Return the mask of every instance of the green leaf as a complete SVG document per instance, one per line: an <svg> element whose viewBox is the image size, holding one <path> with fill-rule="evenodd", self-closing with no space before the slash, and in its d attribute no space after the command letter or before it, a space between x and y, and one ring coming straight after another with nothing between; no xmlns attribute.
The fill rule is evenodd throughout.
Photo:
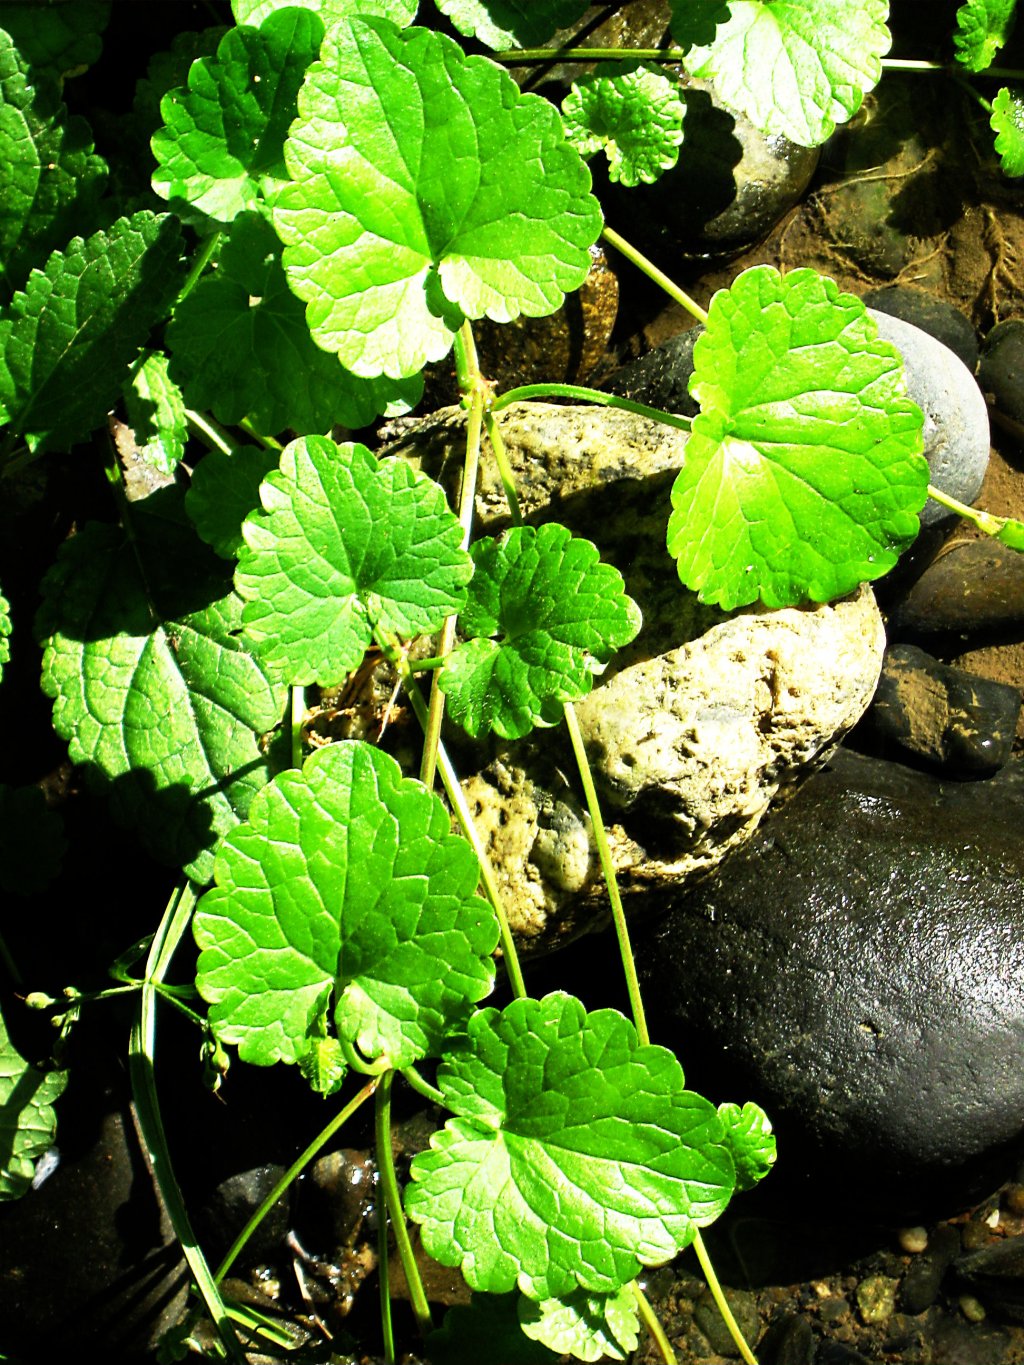
<svg viewBox="0 0 1024 1365"><path fill-rule="evenodd" d="M62 815L49 809L42 791L33 786L13 788L0 783L0 890L20 895L33 895L47 887L60 872L67 846Z"/></svg>
<svg viewBox="0 0 1024 1365"><path fill-rule="evenodd" d="M956 13L957 30L953 36L956 61L970 72L982 72L990 66L998 52L1008 40L1014 26L1017 0L965 0Z"/></svg>
<svg viewBox="0 0 1024 1365"><path fill-rule="evenodd" d="M1024 175L1024 97L1004 86L998 92L993 102L990 120L990 125L996 134L994 147L1001 160L1001 169L1005 175L1012 178Z"/></svg>
<svg viewBox="0 0 1024 1365"><path fill-rule="evenodd" d="M410 376L447 353L464 318L489 317L497 322L552 313L585 278L602 221L586 167L564 137L558 113L545 99L520 93L510 77L487 59L465 56L451 39L423 29L400 30L383 20L363 20L328 31L320 61L310 68L284 155L294 183L281 190L273 209L290 286L307 304L307 321L318 345L336 354L357 375Z"/></svg>
<svg viewBox="0 0 1024 1365"><path fill-rule="evenodd" d="M686 108L678 83L650 64L625 63L601 68L601 72L575 83L561 106L567 136L584 158L603 150L607 154L609 180L632 187L640 183L653 183L663 172L676 164L683 139L683 120Z"/></svg>
<svg viewBox="0 0 1024 1365"><path fill-rule="evenodd" d="M635 1278L642 1265L660 1264L691 1243L696 1229L714 1220L726 1206L736 1180L719 1119L708 1101L683 1089L683 1072L676 1058L664 1048L639 1044L632 1024L615 1010L585 1012L579 1000L557 993L542 1000L518 999L501 1011L485 1009L470 1018L465 1041L447 1051L438 1072L438 1084L455 1116L431 1140L431 1150L414 1156L404 1202L429 1254L446 1266L459 1266L471 1287L501 1294L517 1284L529 1297L541 1300L569 1295L579 1288L611 1293Z"/></svg>
<svg viewBox="0 0 1024 1365"><path fill-rule="evenodd" d="M295 685L338 683L359 664L377 628L405 639L439 630L445 618L460 609L473 563L461 547L462 529L438 485L397 459L380 462L361 444L338 446L327 438L310 436L290 443L281 454L279 472L269 474L261 487L265 515L254 513L243 525L245 542L236 576L237 589L247 600L243 618L247 638L266 665Z"/></svg>
<svg viewBox="0 0 1024 1365"><path fill-rule="evenodd" d="M875 87L881 75L881 60L892 43L887 26L889 0L861 0L853 5L832 0L729 0L725 20L722 0L672 0L671 31L680 44L690 49L684 58L685 69L692 75L712 80L722 101L745 114L765 135L782 134L799 145L816 146L826 141L836 127L856 114L866 93Z"/></svg>
<svg viewBox="0 0 1024 1365"><path fill-rule="evenodd" d="M212 409L219 421L233 426L247 415L257 430L269 434L288 429L302 434L328 430L336 423L356 430L369 424L383 411L393 416L416 405L422 393L422 377L402 381L358 378L342 368L337 357L317 347L309 333L303 303L290 291L281 262L281 245L270 224L257 213L242 213L234 220L215 272L203 278L179 306L166 334L174 373L185 388L191 406L201 410Z"/></svg>
<svg viewBox="0 0 1024 1365"><path fill-rule="evenodd" d="M187 87L170 92L160 104L165 126L154 134L151 145L159 167L153 174L153 189L180 211L187 204L222 224L271 195L284 174L282 146L295 112L295 99L307 67L317 57L324 26L310 10L292 7L269 16L261 28L231 28L218 45L216 58L200 58L190 69Z"/></svg>
<svg viewBox="0 0 1024 1365"><path fill-rule="evenodd" d="M67 241L70 234L91 226L108 172L102 158L94 154L92 131L83 118L68 118L56 80L45 76L36 83L8 34L0 29L0 297L6 299L23 284L32 266L46 253Z"/></svg>
<svg viewBox="0 0 1024 1365"><path fill-rule="evenodd" d="M719 1105L718 1114L725 1128L725 1142L732 1153L736 1171L736 1189L741 1192L749 1190L769 1173L776 1160L776 1142L770 1121L762 1109L750 1101L741 1107L733 1102Z"/></svg>
<svg viewBox="0 0 1024 1365"><path fill-rule="evenodd" d="M42 1072L30 1065L18 1054L9 1037L4 1019L0 1013L0 1201L18 1198L28 1190L34 1175L34 1163L52 1145L56 1130L56 1119L52 1106L63 1090L66 1082L66 1073L59 1071Z"/></svg>
<svg viewBox="0 0 1024 1365"><path fill-rule="evenodd" d="M918 532L918 515L927 497L928 465L921 454L923 414L905 395L901 359L893 346L881 340L862 302L808 268L782 275L768 266L743 271L730 288L713 296L706 333L696 343L690 389L701 405L686 446L685 461L673 488L667 543L684 585L728 610L760 600L773 607L832 600L887 572Z"/></svg>
<svg viewBox="0 0 1024 1365"><path fill-rule="evenodd" d="M185 404L180 390L168 373L168 359L162 352L150 352L123 389L128 420L132 428L139 455L144 461L163 473L171 475L184 455L187 435L187 422Z"/></svg>
<svg viewBox="0 0 1024 1365"><path fill-rule="evenodd" d="M996 539L1017 551L1024 551L1024 522L1011 518L1007 518L996 535Z"/></svg>
<svg viewBox="0 0 1024 1365"><path fill-rule="evenodd" d="M585 697L617 648L633 639L642 625L638 607L625 593L621 575L612 566L600 563L597 547L555 522L538 528L517 526L498 539L486 537L471 548L475 568L460 626L471 639L451 652L437 680L449 700L449 715L475 738L492 730L503 738L521 738L535 725L556 724L561 717L563 703Z"/></svg>
<svg viewBox="0 0 1024 1365"><path fill-rule="evenodd" d="M238 559L243 547L242 524L246 517L260 506L260 486L264 478L278 466L278 451L245 445L235 450L229 455L219 450L210 450L196 466L189 489L185 495L185 508L200 537L225 559Z"/></svg>
<svg viewBox="0 0 1024 1365"><path fill-rule="evenodd" d="M537 46L547 42L557 29L574 24L588 10L587 0L547 0L542 4L524 0L436 0L437 7L463 35L477 38L495 50L508 48Z"/></svg>
<svg viewBox="0 0 1024 1365"><path fill-rule="evenodd" d="M551 1299L536 1303L521 1297L519 1304L519 1314L523 1332L546 1345L554 1352L590 1362L610 1359L625 1361L637 1347L639 1338L639 1319L637 1305L630 1284L608 1294L593 1294L581 1289L561 1299Z"/></svg>
<svg viewBox="0 0 1024 1365"><path fill-rule="evenodd" d="M325 27L338 20L359 16L385 17L401 27L408 25L415 17L419 0L232 0L232 10L237 24L260 25L267 16L283 7L296 6L315 11L320 17Z"/></svg>
<svg viewBox="0 0 1024 1365"><path fill-rule="evenodd" d="M457 1305L447 1310L442 1327L431 1332L426 1339L427 1354L431 1365L478 1365L487 1360L501 1361L501 1365L554 1365L557 1358L547 1347L525 1335L519 1321L518 1306L523 1299L517 1291L502 1295L474 1293L469 1305Z"/></svg>
<svg viewBox="0 0 1024 1365"><path fill-rule="evenodd" d="M0 403L32 451L67 450L103 422L119 395L126 371L154 323L165 313L179 286L180 227L174 217L143 212L116 221L108 231L72 240L64 251L52 253L44 270L32 272L25 291L17 294L0 319Z"/></svg>
<svg viewBox="0 0 1024 1365"><path fill-rule="evenodd" d="M57 563L43 582L44 599L37 627L44 643L43 690L55 699L54 726L69 743L72 762L87 764L90 784L109 794L116 819L139 832L154 857L182 866L197 883L210 880L214 842L241 819L269 774L257 738L280 721L286 690L273 685L240 643L241 602L224 583L222 566L196 540L181 511L179 490L169 487L133 505L133 536L114 526L91 524L63 545Z"/></svg>
<svg viewBox="0 0 1024 1365"><path fill-rule="evenodd" d="M0 681L2 681L4 668L10 659L10 644L9 640L12 630L9 603L0 591Z"/></svg>
<svg viewBox="0 0 1024 1365"><path fill-rule="evenodd" d="M197 32L188 30L175 34L168 49L153 54L148 63L145 76L138 80L133 101L133 131L141 133L148 148L149 140L163 122L159 107L164 96L177 87L185 85L193 62L200 58L214 58L217 47L228 29L216 26Z"/></svg>
<svg viewBox="0 0 1024 1365"><path fill-rule="evenodd" d="M404 777L395 761L371 745L347 740L316 752L299 771L282 772L253 802L247 821L221 842L216 861L216 887L202 898L195 919L195 938L201 950L196 980L219 1038L238 1047L240 1057L260 1065L299 1061L308 1054L311 1028L323 1010L325 993L333 993L333 1019L340 1040L369 1060L399 1068L436 1053L447 1033L462 1027L472 1005L492 989L497 926L491 907L474 893L480 871L468 842L452 834L445 805L419 782Z"/></svg>
<svg viewBox="0 0 1024 1365"><path fill-rule="evenodd" d="M83 73L98 59L102 49L101 35L109 21L111 6L108 0L64 0L57 3L16 3L6 0L0 12L3 30L11 37L25 61L33 68L36 77L45 72L57 81Z"/></svg>

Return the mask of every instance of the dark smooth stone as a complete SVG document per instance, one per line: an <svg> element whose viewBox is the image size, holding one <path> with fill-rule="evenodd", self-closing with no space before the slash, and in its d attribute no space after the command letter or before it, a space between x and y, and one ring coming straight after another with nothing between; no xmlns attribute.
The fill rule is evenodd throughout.
<svg viewBox="0 0 1024 1365"><path fill-rule="evenodd" d="M1019 425L1024 425L1024 320L1013 318L997 324L987 335L983 344L977 380L984 391L992 394L998 411Z"/></svg>
<svg viewBox="0 0 1024 1365"><path fill-rule="evenodd" d="M864 721L865 732L955 777L978 777L992 774L1010 761L1022 699L1019 688L992 681L941 662L914 645L898 644L887 649L876 695Z"/></svg>
<svg viewBox="0 0 1024 1365"><path fill-rule="evenodd" d="M740 1352L725 1323L710 1290L706 1287L697 1300L694 1307L694 1320L716 1354L729 1358L738 1358ZM748 1291L728 1289L724 1291L726 1299L743 1335L749 1342L756 1341L760 1328L757 1300Z"/></svg>
<svg viewBox="0 0 1024 1365"><path fill-rule="evenodd" d="M912 641L937 635L956 634L967 640L989 633L1024 627L1024 556L997 541L958 541L931 564L891 612L888 621L889 639Z"/></svg>
<svg viewBox="0 0 1024 1365"><path fill-rule="evenodd" d="M871 1361L853 1348L838 1342L825 1342L820 1346L815 1365L872 1365Z"/></svg>
<svg viewBox="0 0 1024 1365"><path fill-rule="evenodd" d="M697 325L668 339L643 356L620 369L602 386L612 393L671 412L692 417L699 413L699 404L689 395L688 382L693 370L693 347L705 329L702 324Z"/></svg>
<svg viewBox="0 0 1024 1365"><path fill-rule="evenodd" d="M944 1225L937 1228L930 1234L928 1249L913 1258L901 1283L899 1294L899 1306L904 1313L913 1316L923 1313L937 1301L941 1285L949 1267L960 1253L960 1239L955 1227Z"/></svg>
<svg viewBox="0 0 1024 1365"><path fill-rule="evenodd" d="M782 1314L773 1321L758 1347L758 1358L761 1365L815 1365L816 1348L814 1334L807 1320L790 1314Z"/></svg>
<svg viewBox="0 0 1024 1365"><path fill-rule="evenodd" d="M961 1257L956 1263L955 1268L958 1279L970 1288L986 1306L1003 1317L1015 1322L1024 1323L1024 1235L1018 1235L990 1245Z"/></svg>
<svg viewBox="0 0 1024 1365"><path fill-rule="evenodd" d="M778 1198L800 1197L857 1208L863 1217L902 1223L925 1213L951 1214L1007 1179L1024 1144L1024 843L1024 764L1012 763L986 782L947 783L898 765L840 750L827 769L811 777L709 884L682 898L638 950L653 1039L678 1048L691 1086L714 1099L757 1100L778 1131L779 1161L763 1187Z"/></svg>
<svg viewBox="0 0 1024 1365"><path fill-rule="evenodd" d="M957 308L923 290L908 286L894 285L867 291L862 300L870 307L912 324L933 337L954 352L972 374L977 367L979 355L978 341L971 323Z"/></svg>

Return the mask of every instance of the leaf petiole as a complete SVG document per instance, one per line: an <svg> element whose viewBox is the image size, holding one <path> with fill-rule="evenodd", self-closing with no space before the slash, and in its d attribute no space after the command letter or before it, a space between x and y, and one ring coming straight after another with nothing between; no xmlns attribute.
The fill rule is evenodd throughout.
<svg viewBox="0 0 1024 1365"><path fill-rule="evenodd" d="M445 1107L447 1102L442 1091L429 1083L412 1065L401 1069L400 1073L413 1090L433 1103Z"/></svg>
<svg viewBox="0 0 1024 1365"><path fill-rule="evenodd" d="M394 1071L387 1071L382 1078L377 1093L375 1108L375 1125L378 1171L393 1229L397 1248L406 1276L412 1306L421 1334L425 1336L433 1327L430 1311L410 1240L394 1165L391 1143L391 1093Z"/></svg>
<svg viewBox="0 0 1024 1365"><path fill-rule="evenodd" d="M706 325L708 320L708 314L679 286L636 248L606 224L602 231L601 236L622 255L645 274L688 312L699 322Z"/></svg>
<svg viewBox="0 0 1024 1365"><path fill-rule="evenodd" d="M691 418L678 414L672 413L610 393L583 386L555 383L526 385L508 391L493 403L490 411L497 413L514 402L546 397L563 397L577 399L638 414L665 425L689 431L691 427Z"/></svg>
<svg viewBox="0 0 1024 1365"><path fill-rule="evenodd" d="M638 1283L634 1280L630 1286L640 1316L648 1332L655 1342L660 1352L665 1365L677 1365L677 1359L670 1342L650 1302Z"/></svg>

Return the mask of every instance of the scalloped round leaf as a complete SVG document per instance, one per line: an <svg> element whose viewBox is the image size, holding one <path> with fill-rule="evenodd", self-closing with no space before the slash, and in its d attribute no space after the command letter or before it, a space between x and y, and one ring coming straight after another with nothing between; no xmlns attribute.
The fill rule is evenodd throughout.
<svg viewBox="0 0 1024 1365"><path fill-rule="evenodd" d="M110 0L77 0L73 3L5 3L0 13L3 29L12 38L23 58L33 69L33 84L39 85L42 73L59 82L83 73L99 58L102 48L101 34L109 22L111 7Z"/></svg>
<svg viewBox="0 0 1024 1365"><path fill-rule="evenodd" d="M862 0L854 5L841 0L729 0L727 9L720 0L672 0L671 32L680 44L689 49L682 62L691 75L712 80L722 101L745 114L766 136L781 134L802 146L816 146L826 141L838 124L848 121L860 108L864 95L879 82L882 58L892 45L887 23L889 0Z"/></svg>
<svg viewBox="0 0 1024 1365"><path fill-rule="evenodd" d="M210 1005L210 1020L221 1041L237 1045L242 1059L262 1065L307 1059L327 997L333 996L332 1016L339 1038L370 1060L399 1068L436 1053L447 1033L462 1028L472 1006L492 988L498 928L491 906L475 893L480 871L470 845L450 831L450 818L442 802L380 750L359 741L343 741L312 754L300 771L283 772L253 801L247 821L221 842L216 859L215 887L200 900L193 930L201 951L197 971L197 988Z"/></svg>
<svg viewBox="0 0 1024 1365"><path fill-rule="evenodd" d="M68 742L71 762L85 764L89 784L109 796L116 819L138 832L149 851L164 862L181 865L196 883L208 882L213 870L212 844L236 824L269 774L258 738L279 723L286 691L273 683L240 643L241 601L226 589L221 569L183 521L176 489L167 489L135 505L134 541L118 527L92 523L62 545L57 561L44 580L37 630L44 644L42 687L54 700L54 728Z"/></svg>
<svg viewBox="0 0 1024 1365"><path fill-rule="evenodd" d="M86 238L73 238L63 251L53 251L43 270L33 270L24 291L17 293L0 319L0 405L32 451L67 450L103 422L118 399L125 370L135 358L151 327L164 315L179 288L181 229L172 215L142 211Z"/></svg>
<svg viewBox="0 0 1024 1365"><path fill-rule="evenodd" d="M732 1153L736 1172L736 1188L739 1193L749 1190L769 1173L777 1159L776 1142L770 1121L764 1111L755 1103L747 1102L742 1107L734 1103L725 1103L718 1106L718 1114L723 1123L726 1143Z"/></svg>
<svg viewBox="0 0 1024 1365"><path fill-rule="evenodd" d="M502 1295L473 1293L469 1305L455 1305L446 1312L442 1327L431 1332L425 1342L430 1365L480 1365L481 1361L493 1359L502 1361L502 1365L554 1365L558 1357L545 1346L525 1335L519 1321L518 1306L523 1299L517 1291Z"/></svg>
<svg viewBox="0 0 1024 1365"><path fill-rule="evenodd" d="M685 1090L680 1063L666 1048L639 1044L633 1025L616 1010L585 1011L580 1001L559 992L542 1000L518 999L501 1011L481 1010L470 1019L464 1041L444 1055L437 1081L454 1116L431 1140L431 1150L414 1156L404 1199L407 1213L419 1225L424 1249L444 1266L459 1266L470 1287L500 1294L516 1285L532 1299L560 1298L581 1288L600 1293L613 1292L636 1277L642 1265L660 1264L691 1243L696 1229L714 1220L725 1207L736 1183L731 1156L722 1142L722 1126L710 1102Z"/></svg>
<svg viewBox="0 0 1024 1365"><path fill-rule="evenodd" d="M0 594L0 681L2 681L4 669L10 658L10 638L12 627L9 604L1 591Z"/></svg>
<svg viewBox="0 0 1024 1365"><path fill-rule="evenodd" d="M255 446L243 446L228 454L218 449L210 450L196 466L184 502L186 511L200 537L224 559L237 559L244 544L242 524L246 517L260 506L260 487L264 478L278 466L278 451Z"/></svg>
<svg viewBox="0 0 1024 1365"><path fill-rule="evenodd" d="M437 8L450 19L455 28L465 36L474 37L494 50L509 48L537 46L547 42L557 29L570 26L583 16L588 7L587 0L548 0L543 4L532 3L528 0L436 0Z"/></svg>
<svg viewBox="0 0 1024 1365"><path fill-rule="evenodd" d="M923 413L905 395L901 356L891 344L880 340L862 301L807 268L781 275L769 266L749 269L712 299L707 329L696 344L690 390L701 406L686 444L684 464L673 486L667 542L683 583L705 601L729 610L761 600L771 608L832 600L887 572L916 535L930 475L922 450Z"/></svg>
<svg viewBox="0 0 1024 1365"><path fill-rule="evenodd" d="M229 29L218 45L215 58L199 58L190 68L187 86L169 92L160 103L164 124L153 136L151 146L158 165L152 176L153 189L179 212L191 208L222 224L271 195L285 173L281 150L296 109L296 97L308 66L318 55L324 24L307 9L291 8L270 15L260 28L240 27Z"/></svg>
<svg viewBox="0 0 1024 1365"><path fill-rule="evenodd" d="M633 187L640 183L654 183L663 172L676 164L683 139L683 121L686 107L678 82L650 64L624 63L601 67L600 71L573 84L561 107L567 137L584 158L603 150L607 154L609 180Z"/></svg>
<svg viewBox="0 0 1024 1365"><path fill-rule="evenodd" d="M460 622L464 634L474 637L449 654L437 682L448 698L449 715L475 739L492 731L504 738L519 738L536 726L559 722L563 702L579 700L590 692L595 674L601 673L616 650L634 638L642 625L638 606L625 593L622 577L614 567L600 563L597 547L555 522L539 527L515 527L499 538L485 538L472 545L474 572ZM500 635L498 642L482 637Z"/></svg>
<svg viewBox="0 0 1024 1365"><path fill-rule="evenodd" d="M20 895L32 895L44 889L59 874L67 845L62 817L58 811L49 809L42 791L35 786L15 787L0 783L0 890Z"/></svg>
<svg viewBox="0 0 1024 1365"><path fill-rule="evenodd" d="M274 227L286 245L283 258L290 286L307 305L307 321L318 346L338 354L344 366L362 376L408 377L447 354L463 318L488 317L497 322L552 313L585 279L602 221L584 162L565 139L557 111L544 98L521 93L508 75L488 59L466 56L452 40L423 28L401 30L383 20L361 20L329 30L319 61L308 72L284 155L293 182L282 189L273 206Z"/></svg>
<svg viewBox="0 0 1024 1365"><path fill-rule="evenodd" d="M317 13L326 27L337 20L361 16L375 16L387 18L401 27L410 24L415 17L419 0L231 0L232 12L237 24L260 25L267 16L280 9L292 6L313 10Z"/></svg>
<svg viewBox="0 0 1024 1365"><path fill-rule="evenodd" d="M474 565L461 544L463 531L438 485L396 458L379 462L362 444L337 445L326 437L309 436L290 443L281 454L279 470L268 475L260 490L265 514L253 513L242 526L245 542L234 582L246 602L243 618L246 638L266 665L293 685L337 684L360 663L377 627L405 639L439 630L446 617L460 610Z"/></svg>
<svg viewBox="0 0 1024 1365"><path fill-rule="evenodd" d="M1014 178L1024 175L1024 97L1006 87L1001 87L993 101L989 125L996 134L994 148L1000 158L1002 172L1009 177Z"/></svg>
<svg viewBox="0 0 1024 1365"><path fill-rule="evenodd" d="M4 1018L0 1013L0 1150L3 1154L0 1164L0 1201L18 1198L28 1190L34 1175L34 1162L45 1153L52 1144L56 1133L56 1118L52 1106L65 1087L68 1073L60 1071L43 1072L27 1063L16 1050L9 1036Z"/></svg>
<svg viewBox="0 0 1024 1365"><path fill-rule="evenodd" d="M187 436L187 421L184 400L180 390L168 372L168 359L163 353L154 351L147 355L142 365L135 369L123 389L127 418L132 430L137 454L143 461L164 474L171 475L184 455Z"/></svg>
<svg viewBox="0 0 1024 1365"><path fill-rule="evenodd" d="M956 19L957 28L953 38L955 60L967 70L974 73L986 70L993 62L998 52L1008 40L1014 27L1017 0L968 0L957 10Z"/></svg>
<svg viewBox="0 0 1024 1365"><path fill-rule="evenodd" d="M401 381L359 378L344 369L336 356L317 347L309 333L303 304L289 289L281 261L281 245L270 224L259 213L247 212L236 216L214 272L203 277L178 307L166 333L174 373L185 388L191 407L212 410L219 421L233 426L247 416L258 431L272 433L287 429L300 434L325 431L337 424L356 429L369 425L379 414L398 415L416 405L423 391L421 376Z"/></svg>
<svg viewBox="0 0 1024 1365"><path fill-rule="evenodd" d="M581 1289L567 1296L537 1303L525 1298L519 1299L519 1317L523 1332L530 1338L541 1342L560 1355L568 1354L582 1361L627 1360L639 1342L639 1317L637 1305L630 1284L610 1293L597 1295Z"/></svg>

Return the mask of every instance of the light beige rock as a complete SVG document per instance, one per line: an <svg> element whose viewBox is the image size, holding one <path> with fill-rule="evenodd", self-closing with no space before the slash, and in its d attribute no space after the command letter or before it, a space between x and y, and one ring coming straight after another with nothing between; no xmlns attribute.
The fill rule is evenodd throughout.
<svg viewBox="0 0 1024 1365"><path fill-rule="evenodd" d="M523 405L502 415L502 431L526 518L534 522L556 519L592 539L619 569L644 614L644 628L576 710L602 802L623 897L631 911L650 898L663 909L683 886L708 873L750 836L772 801L787 794L830 753L867 708L877 684L885 642L882 621L870 587L829 606L727 614L701 605L680 583L664 546L671 484L683 458L686 434L619 410ZM466 793L502 889L512 926L523 947L548 948L608 921L607 901L571 749L562 729L537 731L518 744L462 745L457 755ZM437 477L460 466L465 417L454 410L409 427L395 449ZM477 504L478 532L491 534L509 523L494 463L484 462Z"/></svg>

